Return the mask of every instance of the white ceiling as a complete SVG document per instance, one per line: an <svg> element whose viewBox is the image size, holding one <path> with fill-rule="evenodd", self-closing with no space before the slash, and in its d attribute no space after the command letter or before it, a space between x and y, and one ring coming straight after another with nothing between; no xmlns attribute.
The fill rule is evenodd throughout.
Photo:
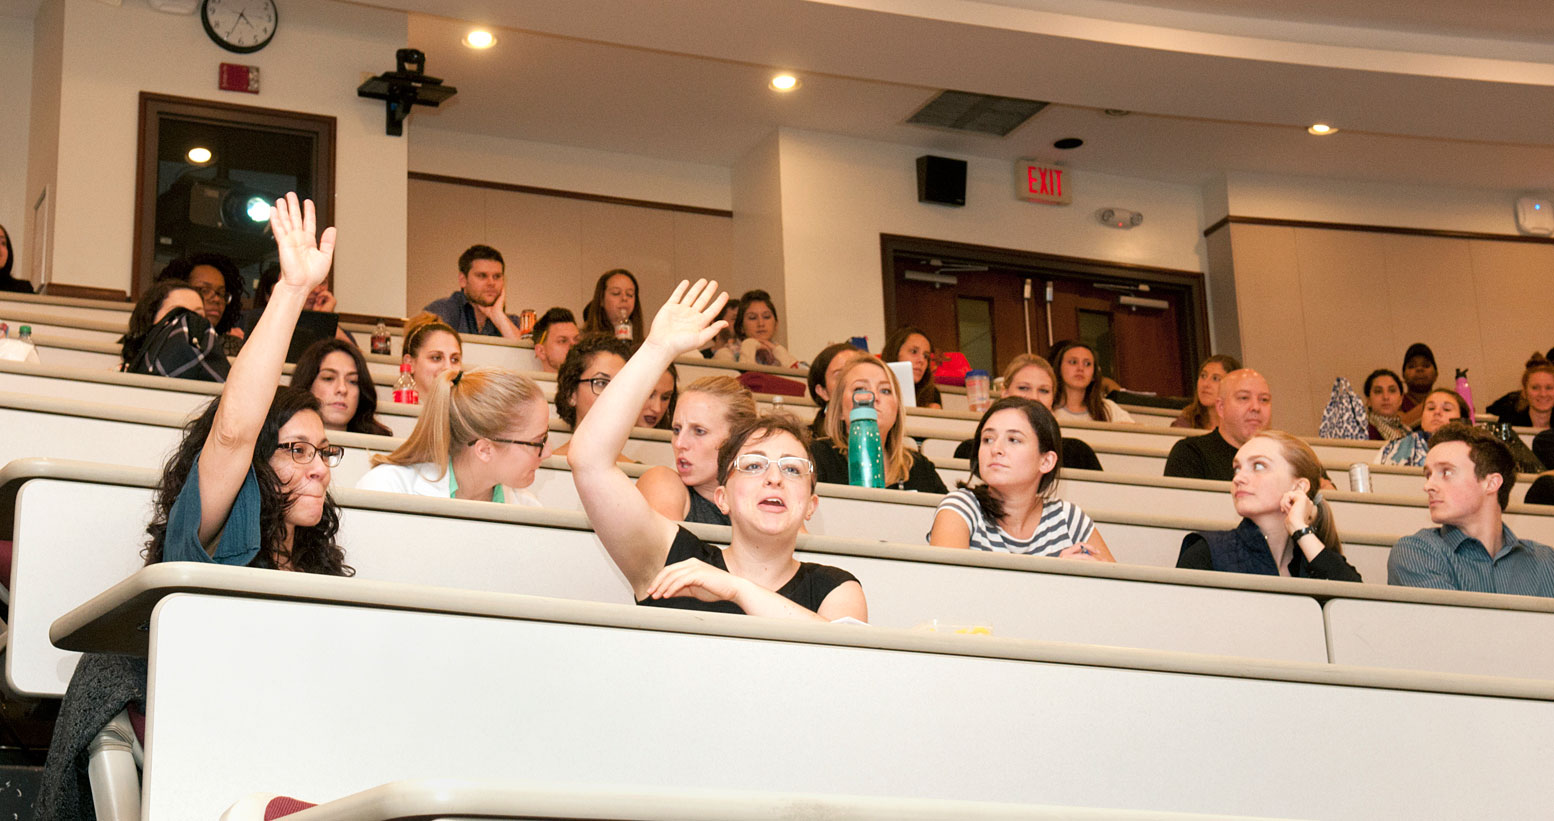
<svg viewBox="0 0 1554 821"><path fill-rule="evenodd" d="M1133 87L1117 104L1071 64L1062 79L1032 76L982 84L964 64L1010 67L1008 54L989 51L998 37L1027 38L1010 32L938 31L969 37L968 43L878 57L920 63L947 87L1015 94L1059 101L1005 139L951 134L903 124L940 86L916 82L866 79L855 74L802 71L805 65L847 57L817 48L813 37L800 40L815 56L784 45L779 34L769 33L749 49L751 58L789 49L791 60L738 60L500 28L500 44L488 52L475 52L457 44L470 25L454 19L413 14L409 42L428 53L428 73L445 78L461 92L441 109L418 109L416 127L496 135L728 167L778 126L822 131L958 154L1008 159L1036 156L1092 171L1190 184L1237 171L1520 190L1554 188L1554 89L1288 65L1242 65L1219 76L1194 65L1199 80L1150 63L1179 56L1126 49L1133 62L1117 65L1107 82ZM779 95L765 88L775 66L799 67L805 86L793 94ZM1538 128L1521 121L1514 135L1487 116L1499 105L1529 106L1534 98L1545 107L1502 119L1537 120ZM1336 122L1345 129L1333 137L1314 138L1303 127L1318 118ZM1085 147L1067 153L1050 148L1053 140L1071 135L1086 139ZM1443 123L1434 112L1452 109L1477 113L1467 122ZM756 17L793 3L749 1ZM691 39L673 15L661 22L681 41ZM1138 110L1117 119L1099 112L1106 104ZM703 23L737 37L747 36L726 20ZM986 60L945 59L951 53L990 53ZM1248 90L1249 85L1272 85L1282 75L1289 86ZM1364 112L1378 129L1356 128ZM1079 44L1083 48L1121 54L1118 48ZM1399 100L1399 94L1426 94L1417 100ZM1378 113L1390 105L1403 116ZM696 4L666 0L666 6Z"/></svg>

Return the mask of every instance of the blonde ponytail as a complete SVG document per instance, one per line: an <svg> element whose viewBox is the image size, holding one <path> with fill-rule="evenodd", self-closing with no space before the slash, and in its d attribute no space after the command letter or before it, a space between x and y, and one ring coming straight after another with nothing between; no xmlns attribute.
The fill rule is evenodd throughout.
<svg viewBox="0 0 1554 821"><path fill-rule="evenodd" d="M461 371L448 370L439 374L414 430L394 453L374 455L370 461L373 467L383 464L406 466L425 463L437 464L439 478L446 470L450 459L478 439L500 437L508 428L529 422L532 413L548 413L542 391L536 383L517 372L501 368L485 367Z"/></svg>

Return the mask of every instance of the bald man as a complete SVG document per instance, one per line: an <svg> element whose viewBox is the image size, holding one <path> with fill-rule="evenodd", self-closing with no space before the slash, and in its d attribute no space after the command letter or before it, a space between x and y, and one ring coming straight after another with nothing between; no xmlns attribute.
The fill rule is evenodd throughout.
<svg viewBox="0 0 1554 821"><path fill-rule="evenodd" d="M1229 481L1234 477L1232 462L1238 449L1256 433L1270 427L1272 415L1271 391L1265 378L1254 370L1242 369L1227 374L1220 383L1217 407L1220 417L1220 425L1208 434L1179 440L1170 451L1164 471L1164 476Z"/></svg>

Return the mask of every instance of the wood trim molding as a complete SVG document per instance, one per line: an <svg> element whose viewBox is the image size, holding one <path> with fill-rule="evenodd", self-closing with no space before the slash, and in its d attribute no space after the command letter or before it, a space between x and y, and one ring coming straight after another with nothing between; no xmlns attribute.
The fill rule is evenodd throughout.
<svg viewBox="0 0 1554 821"><path fill-rule="evenodd" d="M383 321L388 327L395 328L403 327L406 319L399 317L372 315L343 312L338 312L339 322L370 326L375 326L379 321Z"/></svg>
<svg viewBox="0 0 1554 821"><path fill-rule="evenodd" d="M1554 244L1554 237L1544 237L1476 232L1330 222L1230 215L1223 218L1202 231L1204 237L1232 224L1291 227L1393 234L1456 239L1464 239L1541 244Z"/></svg>
<svg viewBox="0 0 1554 821"><path fill-rule="evenodd" d="M410 180L434 182L538 195L597 202L726 218L732 218L733 211L678 204L593 194L525 185L506 183L412 171L407 174Z"/></svg>
<svg viewBox="0 0 1554 821"><path fill-rule="evenodd" d="M57 297L68 297L101 300L116 302L129 302L130 298L126 291L120 289L104 288L89 286L74 285L56 282L50 282L43 287L42 294Z"/></svg>

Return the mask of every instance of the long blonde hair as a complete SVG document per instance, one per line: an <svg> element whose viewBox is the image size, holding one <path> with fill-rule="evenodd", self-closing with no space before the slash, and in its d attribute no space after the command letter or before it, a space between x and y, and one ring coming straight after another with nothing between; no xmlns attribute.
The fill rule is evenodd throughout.
<svg viewBox="0 0 1554 821"><path fill-rule="evenodd" d="M859 357L848 363L838 375L837 390L842 392L851 373L857 368L869 366L880 368L887 376L897 400L897 414L889 432L884 438L882 445L887 486L904 482L909 475L914 459L912 451L904 446L905 411L901 398L901 390L895 374L879 357L870 355ZM847 451L848 411L843 410L842 396L836 396L827 404L824 430L827 438L845 455Z"/></svg>
<svg viewBox="0 0 1554 821"><path fill-rule="evenodd" d="M1309 486L1307 493L1317 510L1317 515L1311 526L1315 534L1323 543L1326 548L1342 555L1342 546L1332 509L1320 495L1322 470L1318 456L1308 444L1298 437L1280 430L1262 430L1248 439L1267 438L1279 443L1282 456L1289 462L1297 477L1307 479Z"/></svg>
<svg viewBox="0 0 1554 821"><path fill-rule="evenodd" d="M429 312L423 312L406 320L403 329L402 354L414 357L430 334L436 332L443 332L451 335L456 341L462 355L462 339L458 332L436 315Z"/></svg>
<svg viewBox="0 0 1554 821"><path fill-rule="evenodd" d="M451 459L478 439L497 437L512 426L529 421L536 400L541 404L543 414L544 394L537 384L520 373L502 368L484 367L461 372L450 370L440 373L411 435L392 453L372 456L371 465L391 464L405 466L427 463L438 465L440 479Z"/></svg>

